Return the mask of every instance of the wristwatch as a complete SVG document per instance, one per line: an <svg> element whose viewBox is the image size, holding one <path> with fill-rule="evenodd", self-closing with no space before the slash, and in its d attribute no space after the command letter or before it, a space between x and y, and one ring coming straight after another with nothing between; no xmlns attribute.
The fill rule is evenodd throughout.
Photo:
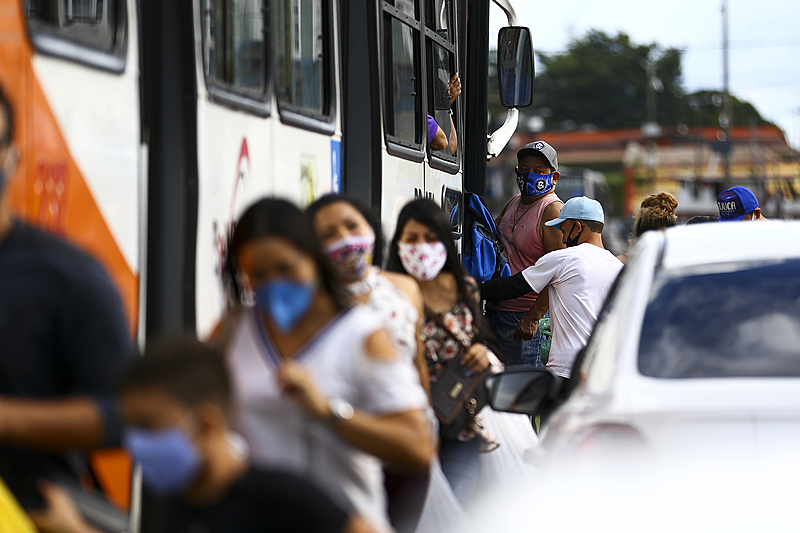
<svg viewBox="0 0 800 533"><path fill-rule="evenodd" d="M352 419L355 412L353 406L345 400L337 398L335 398L328 401L328 406L330 410L330 415L327 421L333 426L337 426L343 422Z"/></svg>

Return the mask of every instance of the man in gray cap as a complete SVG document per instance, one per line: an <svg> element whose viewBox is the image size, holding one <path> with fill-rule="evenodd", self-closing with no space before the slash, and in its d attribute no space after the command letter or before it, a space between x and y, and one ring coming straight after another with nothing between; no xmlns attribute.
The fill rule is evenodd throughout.
<svg viewBox="0 0 800 533"><path fill-rule="evenodd" d="M528 144L517 152L518 164L515 170L517 183L520 193L511 198L496 221L504 249L512 274L520 272L527 267L534 264L546 253L564 248L558 228L544 226L544 222L558 217L563 204L553 190L560 177L556 150L546 142L539 140ZM524 364L542 366L540 357L541 335L535 334L528 328L520 328L520 322L537 299L536 292L515 299L495 303L489 302L487 306L487 317L493 325L499 339L502 358L507 365ZM540 303L547 309L546 300Z"/></svg>
<svg viewBox="0 0 800 533"><path fill-rule="evenodd" d="M558 229L567 248L545 255L535 265L530 266L514 276L489 280L481 284L481 295L488 300L501 300L515 297L533 291L548 295L553 335L547 368L561 377L570 377L572 365L578 353L587 342L610 288L623 266L622 262L604 248L601 235L604 222L602 206L595 200L584 197L567 200L558 218L546 222L546 226ZM539 299L521 322L534 329L547 310Z"/></svg>

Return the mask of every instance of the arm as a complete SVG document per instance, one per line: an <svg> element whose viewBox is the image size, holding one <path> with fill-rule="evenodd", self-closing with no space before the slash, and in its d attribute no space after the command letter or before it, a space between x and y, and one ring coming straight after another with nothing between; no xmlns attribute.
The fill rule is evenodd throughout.
<svg viewBox="0 0 800 533"><path fill-rule="evenodd" d="M450 105L452 106L456 99L461 93L461 82L458 73L455 73L448 82L448 90L450 98ZM451 149L451 155L456 155L458 144L457 131L451 114L450 120L451 124L451 130L449 142L449 145Z"/></svg>
<svg viewBox="0 0 800 533"><path fill-rule="evenodd" d="M451 155L456 155L458 145L457 132L452 116L450 116L451 128L451 132L450 136L449 145L451 149Z"/></svg>
<svg viewBox="0 0 800 533"><path fill-rule="evenodd" d="M411 410L383 415L375 415L356 409L353 418L338 423L335 429L339 436L355 447L384 461L398 466L424 470L428 468L433 452L433 446L424 411L420 408ZM297 365L287 361L281 369L278 377L285 393L292 395L310 415L322 422L331 420L331 412L328 402L307 372ZM369 337L366 348L369 357L377 363L385 363L390 364L396 361L396 351L385 331L380 330Z"/></svg>
<svg viewBox="0 0 800 533"><path fill-rule="evenodd" d="M545 208L541 218L540 229L544 247L544 253L546 254L555 250L564 249L565 246L562 240L562 235L560 230L554 227L547 227L544 223L559 217L563 204L559 201L554 201Z"/></svg>
<svg viewBox="0 0 800 533"><path fill-rule="evenodd" d="M416 326L416 333L415 337L417 345L417 349L414 364L418 372L421 384L430 398L430 379L425 354L426 350L424 341L422 337L422 328L424 321L424 303L422 293L416 280L409 275L383 271L380 273L391 281L409 299L416 309L418 313L418 320Z"/></svg>
<svg viewBox="0 0 800 533"><path fill-rule="evenodd" d="M414 362L416 368L419 375L421 385L424 389L429 400L431 399L430 390L430 377L425 355L425 345L422 334L422 327L424 320L424 316L421 311L419 317L416 327L417 353Z"/></svg>
<svg viewBox="0 0 800 533"><path fill-rule="evenodd" d="M442 150L448 147L448 142L446 135L440 126L439 126L433 140L430 141L430 145L433 150Z"/></svg>
<svg viewBox="0 0 800 533"><path fill-rule="evenodd" d="M99 447L104 443L104 419L101 407L94 399L86 397L69 398L41 400L22 400L7 398L0 398L0 442L34 448L52 452L64 452L71 449L82 449L87 450Z"/></svg>
<svg viewBox="0 0 800 533"><path fill-rule="evenodd" d="M533 291L530 286L523 276L522 271L512 276L495 278L481 283L480 290L482 299L492 302L496 302L502 300L515 299Z"/></svg>
<svg viewBox="0 0 800 533"><path fill-rule="evenodd" d="M39 486L47 504L47 508L41 511L31 512L29 515L34 524L41 533L102 533L85 522L68 493L53 483L42 481Z"/></svg>
<svg viewBox="0 0 800 533"><path fill-rule="evenodd" d="M359 515L355 514L351 514L342 531L342 533L375 533L375 529Z"/></svg>
<svg viewBox="0 0 800 533"><path fill-rule="evenodd" d="M535 302L527 314L519 323L514 335L514 340L531 340L534 336L538 328L538 322L547 312L549 308L549 292L546 286L538 296Z"/></svg>

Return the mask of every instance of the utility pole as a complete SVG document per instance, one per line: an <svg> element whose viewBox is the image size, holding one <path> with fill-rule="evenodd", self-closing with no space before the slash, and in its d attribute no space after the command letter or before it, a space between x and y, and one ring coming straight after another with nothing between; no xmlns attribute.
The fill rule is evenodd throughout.
<svg viewBox="0 0 800 533"><path fill-rule="evenodd" d="M655 190L656 184L656 171L655 167L656 153L656 138L660 133L660 129L657 125L656 102L656 63L647 58L643 65L645 69L647 77L646 97L647 109L647 126L645 131L647 138L647 163L648 185L651 193Z"/></svg>
<svg viewBox="0 0 800 533"><path fill-rule="evenodd" d="M726 189L732 186L731 177L730 161L733 142L731 138L730 127L733 120L732 104L729 87L729 49L728 26L728 0L722 0L723 39L723 117L720 124L723 128L727 144L727 148L724 153L724 181Z"/></svg>

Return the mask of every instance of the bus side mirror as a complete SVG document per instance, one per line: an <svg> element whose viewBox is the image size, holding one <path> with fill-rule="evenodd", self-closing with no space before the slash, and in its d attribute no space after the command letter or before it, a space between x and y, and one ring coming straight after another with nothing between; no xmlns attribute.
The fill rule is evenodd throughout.
<svg viewBox="0 0 800 533"><path fill-rule="evenodd" d="M534 81L534 70L532 41L529 29L525 27L509 26L500 29L498 36L498 44L497 53L499 89L501 104L507 108L526 107L532 105Z"/></svg>

